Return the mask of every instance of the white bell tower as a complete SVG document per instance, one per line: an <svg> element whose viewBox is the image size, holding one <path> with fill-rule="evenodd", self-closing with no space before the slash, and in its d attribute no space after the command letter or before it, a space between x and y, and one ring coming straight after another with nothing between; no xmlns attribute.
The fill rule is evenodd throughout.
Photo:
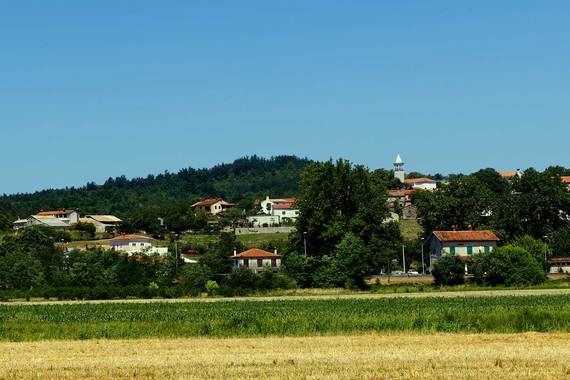
<svg viewBox="0 0 570 380"><path fill-rule="evenodd" d="M405 177L404 167L404 163L399 154L398 154L395 160L394 165L394 177L400 180L401 183L404 183Z"/></svg>

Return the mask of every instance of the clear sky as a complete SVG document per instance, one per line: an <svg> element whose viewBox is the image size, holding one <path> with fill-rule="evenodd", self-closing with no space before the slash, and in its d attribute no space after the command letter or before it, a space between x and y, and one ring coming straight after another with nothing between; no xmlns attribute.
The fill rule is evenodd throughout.
<svg viewBox="0 0 570 380"><path fill-rule="evenodd" d="M542 168L552 164L570 166L570 1L424 1L336 1L332 0L266 1L126 1L2 1L0 23L0 193L26 192L46 188L81 185L90 180L100 183L112 175L141 176L188 167L207 167L251 154L265 155L294 154L320 160L341 157L375 168L389 166L398 152L407 163L407 169L431 173L470 172L486 166L502 170L530 167Z"/></svg>

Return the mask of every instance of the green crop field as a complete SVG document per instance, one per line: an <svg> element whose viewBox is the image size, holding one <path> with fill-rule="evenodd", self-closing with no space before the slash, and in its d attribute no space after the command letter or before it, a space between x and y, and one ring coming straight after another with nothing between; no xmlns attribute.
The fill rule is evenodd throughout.
<svg viewBox="0 0 570 380"><path fill-rule="evenodd" d="M570 332L570 295L564 295L469 297L380 298L376 299L321 299L250 301L246 300L232 301L167 303L163 302L143 303L104 303L25 305L0 304L0 340L23 341L54 339L87 339L102 338L119 339L212 336L219 337L242 336L295 336L372 333L377 332L475 332L508 333L533 331Z"/></svg>

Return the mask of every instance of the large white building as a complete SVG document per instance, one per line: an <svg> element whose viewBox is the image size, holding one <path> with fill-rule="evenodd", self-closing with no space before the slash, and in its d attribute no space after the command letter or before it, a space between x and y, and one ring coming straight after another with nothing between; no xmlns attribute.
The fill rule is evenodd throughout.
<svg viewBox="0 0 570 380"><path fill-rule="evenodd" d="M417 190L436 190L437 186L437 182L436 181L429 178L422 177L422 178L405 179L403 183L407 185L410 185L412 189Z"/></svg>

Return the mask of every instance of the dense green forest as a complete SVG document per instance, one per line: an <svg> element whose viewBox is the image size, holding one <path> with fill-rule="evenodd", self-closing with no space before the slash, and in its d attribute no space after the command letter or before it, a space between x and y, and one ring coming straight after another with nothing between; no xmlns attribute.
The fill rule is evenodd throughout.
<svg viewBox="0 0 570 380"><path fill-rule="evenodd" d="M301 171L311 160L290 156L278 156L267 159L254 156L237 159L234 163L218 165L208 169L185 168L176 173L167 172L157 175L150 175L145 178L128 179L124 176L108 179L102 186L91 182L80 188L50 189L27 194L3 195L0 199L0 214L4 214L10 218L26 217L41 210L71 208L78 210L83 214L114 214L123 218L130 218L141 214L180 206L185 208L192 201L199 197L221 197L245 205L252 205L255 198L268 194L274 196L294 196L298 194L298 185Z"/></svg>

